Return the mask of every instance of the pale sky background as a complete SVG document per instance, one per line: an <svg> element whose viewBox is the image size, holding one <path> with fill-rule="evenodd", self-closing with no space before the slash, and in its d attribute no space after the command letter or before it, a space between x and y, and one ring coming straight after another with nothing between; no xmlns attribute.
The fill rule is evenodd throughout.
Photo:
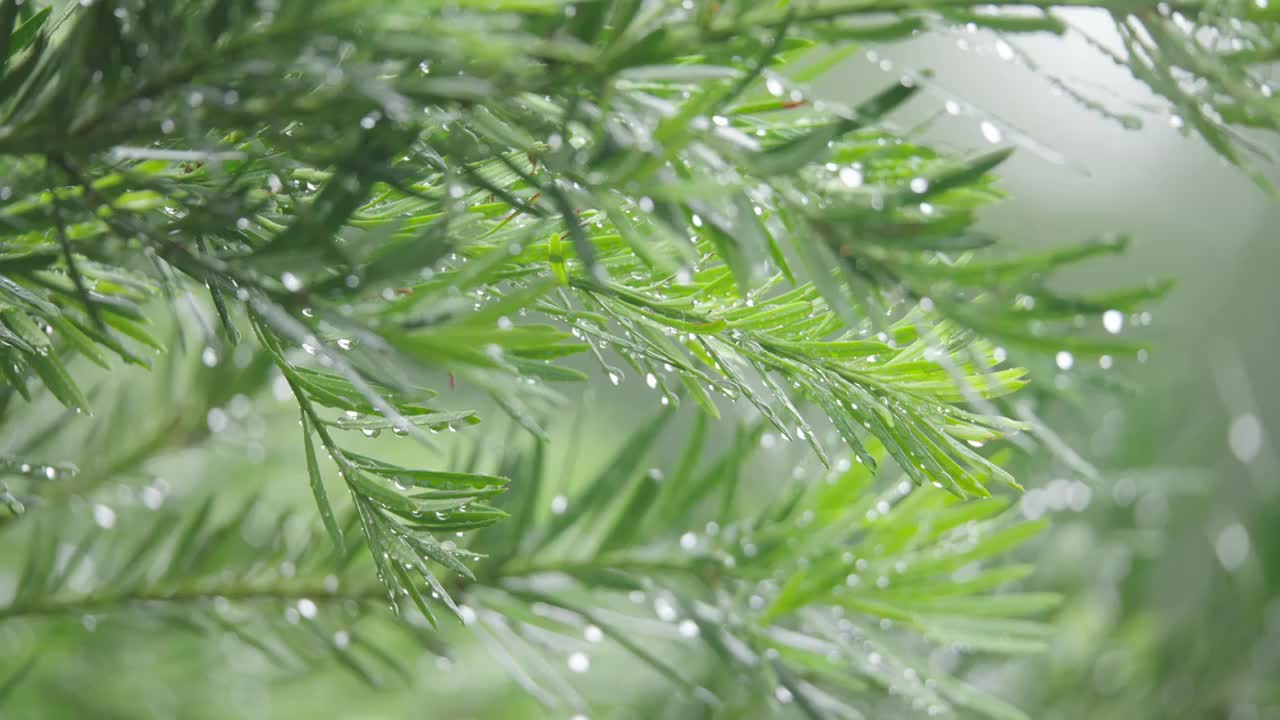
<svg viewBox="0 0 1280 720"><path fill-rule="evenodd" d="M906 111L891 117L902 129L942 112L923 136L958 150L991 148L980 129L981 120L990 120L1003 130L1003 143L1021 144L1018 136L1049 147L1064 158L1060 165L1026 145L997 171L1011 198L981 214L985 227L1015 246L1059 245L1083 241L1105 232L1132 233L1135 243L1127 257L1093 262L1087 271L1090 284L1129 283L1153 277L1176 277L1180 286L1161 309L1178 317L1164 329L1175 334L1194 333L1220 310L1224 292L1249 260L1246 247L1261 245L1280 218L1280 204L1269 198L1239 169L1225 163L1197 136L1171 128L1168 104L1095 48L1077 31L1064 36L932 32L912 41L877 47L876 58L893 63L887 73L863 54L823 79L816 90L835 99L852 101L867 95L905 72L933 71L933 83ZM1096 10L1060 12L1074 26L1105 43L1115 41L1109 18ZM1143 121L1142 129L1131 129L1055 89L1052 77L1114 112L1132 115ZM947 100L971 106L954 117L942 111ZM1022 58L1030 58L1039 68L1031 68Z"/></svg>

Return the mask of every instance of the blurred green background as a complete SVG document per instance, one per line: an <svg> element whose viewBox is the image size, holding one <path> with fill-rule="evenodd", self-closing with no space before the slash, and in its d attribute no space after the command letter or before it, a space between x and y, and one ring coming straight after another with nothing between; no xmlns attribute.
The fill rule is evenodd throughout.
<svg viewBox="0 0 1280 720"><path fill-rule="evenodd" d="M983 216L986 227L1021 247L1059 246L1113 231L1132 235L1131 252L1072 276L1078 287L1095 289L1154 278L1173 278L1178 286L1138 331L1154 348L1147 365L1118 371L1134 392L1090 391L1073 407L1046 408L1063 438L1100 469L1085 511L1060 510L1062 479L1080 479L1067 468L1042 463L1023 472L1025 513L1053 512L1054 528L1035 554L1042 586L1072 593L1060 616L1060 636L1045 657L980 670L985 683L1017 701L1037 718L1280 718L1280 488L1274 430L1280 422L1280 395L1271 377L1280 343L1275 275L1280 259L1275 236L1280 210L1242 171L1226 163L1196 136L1185 133L1163 103L1075 32L1065 38L1004 40L990 34L959 32L883 49L828 77L824 91L843 99L865 79L931 68L935 107L916 108L925 136L962 149L985 144L979 124L992 109L1025 145L1001 171L1010 199ZM1071 15L1072 24L1105 45L1112 43L1106 16L1086 10ZM1061 89L1065 87L1121 116L1111 118ZM960 115L947 113L946 101L960 102Z"/></svg>

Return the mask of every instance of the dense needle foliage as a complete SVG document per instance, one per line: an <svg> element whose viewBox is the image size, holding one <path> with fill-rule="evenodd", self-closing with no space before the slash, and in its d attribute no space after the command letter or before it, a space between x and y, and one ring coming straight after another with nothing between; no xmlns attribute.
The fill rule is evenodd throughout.
<svg viewBox="0 0 1280 720"><path fill-rule="evenodd" d="M112 667L97 688L79 684L109 634L187 630L194 648L153 672L175 695L147 706L158 716L253 713L254 700L218 698L216 685L189 687L227 643L265 678L321 673L335 664L369 685L413 686L422 654L481 648L452 662L502 668L520 692L558 715L703 717L939 715L1023 717L1021 711L952 673L973 653L1029 653L1042 649L1057 594L1018 586L1034 567L1004 557L1042 528L1004 512L1022 489L1008 469L1011 455L1053 454L1087 479L1092 469L1019 400L1036 367L1126 369L1147 358L1118 328L1167 289L1158 283L1081 296L1054 290L1054 273L1123 250L1117 236L1032 255L975 229L977 212L1003 197L993 172L1027 137L968 106L992 149L972 155L929 146L895 128L894 111L934 91L928 73L906 73L848 106L811 97L807 86L858 48L965 23L1004 33L1067 33L1052 4L696 1L110 0L52 3L0 1L0 452L0 644L0 706L30 717L143 715ZM1108 2L1132 73L1166 99L1177 121L1271 189L1257 137L1278 129L1280 106L1260 73L1280 53L1280 4ZM581 382L644 384L656 394L643 425L591 472L563 458L584 454L564 427ZM754 476L756 448L788 440L805 444L814 462L768 483ZM593 690L573 681L598 661L597 643L627 668ZM306 488L315 501L305 514L282 511L277 483ZM161 465L179 455L208 475L157 484ZM289 440L265 432L284 401L298 422ZM240 433L249 457L227 460L226 436ZM70 705L57 711L34 700L56 690Z"/></svg>

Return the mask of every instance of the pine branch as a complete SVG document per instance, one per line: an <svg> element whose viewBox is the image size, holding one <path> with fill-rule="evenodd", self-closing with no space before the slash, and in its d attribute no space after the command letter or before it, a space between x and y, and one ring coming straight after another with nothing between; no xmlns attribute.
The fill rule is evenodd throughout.
<svg viewBox="0 0 1280 720"><path fill-rule="evenodd" d="M1026 382L1008 352L1051 354L1061 368L1089 355L1109 363L1141 354L1139 346L1090 330L1161 295L1160 286L1074 298L1049 289L1052 272L1123 248L1110 239L1036 256L1010 257L974 229L977 210L1000 197L992 175L1009 151L960 158L903 140L885 120L919 94L929 78L909 76L851 106L808 104L800 63L816 42L887 41L933 27L969 22L1010 32L1065 31L1051 9L1090 3L1034 3L946 3L820 2L775 9L750 1L442 4L366 1L106 0L68 9L64 25L46 28L51 12L4 0L0 12L0 361L5 405L49 395L78 414L91 410L79 361L147 365L146 352L167 346L148 327L156 305L173 307L189 285L207 290L226 339L252 336L260 367L274 366L299 405L306 475L330 543L344 561L365 550L397 609L435 625L435 602L500 640L522 683L549 705L582 706L560 675L522 669L515 650L544 655L585 621L703 705L719 694L747 709L771 697L811 715L853 715L865 685L906 692L924 708L968 707L998 717L1016 713L945 676L926 677L913 644L921 640L1023 652L1040 646L1043 629L1015 618L1052 604L1038 594L984 596L1013 576L991 571L957 584L947 574L1018 544L1034 526L1000 529L991 488L1015 483L986 444L1026 429L1001 400ZM628 363L671 409L684 398L719 418L719 396L745 400L785 437L803 438L839 474L750 508L739 495L740 465L761 429L742 432L731 454L698 473L699 441L666 485L636 473L660 425L641 433L558 514L546 516L540 456L509 457L498 473L402 466L354 452L340 431L404 434L431 448L433 431L474 424L477 413L432 399L444 380L483 393L535 437L562 396L552 384L587 379L567 358L591 353L616 385ZM1132 68L1224 157L1251 170L1238 127L1277 131L1280 112L1258 70L1276 58L1275 8L1211 2L1110 7ZM60 595L71 573L50 550L60 538L32 530L26 576L8 612L14 617L153 604L205 605L204 585L142 584ZM610 589L639 591L716 661L754 677L768 697L707 688L614 625L638 622ZM208 526L207 508L182 529L156 525L156 539L176 537L171 564L205 560L233 525ZM203 440L198 415L188 425L86 470L84 486L115 478L170 442ZM354 507L353 523L341 527L316 446L331 459ZM293 600L289 583L213 584L247 600ZM363 676L370 672L325 630L321 646ZM169 564L170 578L207 582L214 569ZM0 484L0 498L14 515L29 505ZM871 489L894 465L906 483ZM211 412L229 382L194 404ZM0 470L44 467L23 454ZM534 602L561 609L553 618L528 612ZM445 532L474 533L472 543L436 539ZM842 546L864 554L849 573ZM60 495L22 480L34 497ZM95 549L87 536L74 559Z"/></svg>
<svg viewBox="0 0 1280 720"><path fill-rule="evenodd" d="M1004 553L1040 528L1038 523L1010 526L998 517L1007 504L993 500L970 502L914 488L906 479L879 482L862 463L848 462L818 485L794 484L763 508L725 504L718 496L731 486L714 479L745 472L761 429L752 429L709 466L684 461L664 472L640 470L668 417L664 411L651 428L623 448L583 493L547 513L545 469L514 446L503 460L519 490L505 505L514 515L533 514L528 531L515 536L499 525L477 534L474 548L492 559L478 561L473 579L451 583L464 623L491 623L498 617L550 667L562 667L561 653L571 646L566 679L587 663L595 642L615 644L699 705L812 702L845 716L881 695L847 685L854 676L901 697L946 708L976 704L974 692L929 669L911 639L916 633L945 643L995 652L1026 652L1040 646L1044 628L1015 618L1050 609L1057 599L1045 593L988 593L1027 574L1025 565L973 570L978 561ZM220 522L210 500L193 512L132 510L112 514L106 530L99 510L66 555L54 554L55 539L68 537L65 524L36 526L26 568L13 600L0 609L0 622L75 623L88 614L98 623L127 623L158 616L202 633L225 632L232 623L253 623L254 631L236 630L237 638L280 663L323 664L333 658L366 680L374 670L348 651L356 647L354 627L378 617L386 592L368 580L358 541L337 552L321 535L290 543L284 517L269 519L270 534L254 531L256 496ZM707 688L687 650L672 655L669 642L688 644L760 680L759 691L773 700L741 694L740 685ZM668 630L662 643L637 642L635 628L651 610ZM618 488L606 502L589 499L598 488ZM706 454L697 440L681 454L694 459ZM572 699L552 691L544 697L553 708ZM528 604L562 610L565 616L527 611ZM280 657L274 646L292 647L296 660ZM968 567L969 579L956 584L950 574ZM553 643L538 640L547 631L566 638ZM81 571L89 563L95 568L88 586ZM326 643L299 642L318 633ZM408 610L405 620L431 616ZM345 522L349 541L357 519ZM646 606L628 599L640 592ZM532 677L546 670L524 667ZM984 697L986 707L1005 707Z"/></svg>
<svg viewBox="0 0 1280 720"><path fill-rule="evenodd" d="M272 519L272 531L264 537L254 530L256 497L250 497L229 520L214 521L215 505L207 499L196 512L133 510L119 514L101 505L94 510L90 525L62 558L55 553L57 538L65 538L67 529L47 524L33 529L26 566L12 599L0 609L0 624L18 622L37 623L36 631L55 633L57 623L82 622L146 623L158 619L204 635L227 632L281 665L320 665L333 659L365 681L377 686L380 667L405 676L402 663L357 630L364 619L381 615L388 594L380 585L361 581L350 565L351 554L327 552L320 542L293 543L285 534L287 516ZM420 636L426 649L440 649L432 637Z"/></svg>
<svg viewBox="0 0 1280 720"><path fill-rule="evenodd" d="M837 716L859 716L853 708L866 693L848 687L849 673L943 714L956 704L1005 718L1019 714L1012 708L968 690L925 668L898 628L978 649L1018 653L1041 644L1044 627L1011 618L1039 613L1058 602L1052 594L984 594L1027 573L1028 567L1008 566L975 571L972 562L1004 552L1040 529L1037 523L1009 526L997 519L1005 504L998 501L962 502L900 482L877 481L865 464L845 462L824 484L796 485L762 508L740 510L714 496L737 483L712 482L714 478L745 472L761 430L750 430L704 471L689 463L641 472L645 455L668 418L665 411L604 466L608 469L576 497L547 504L545 478L516 473L508 507L515 517L533 507L530 531L498 541L481 532L478 546L498 561L479 565L476 582L462 587L470 624L501 616L548 667L562 667L560 655L569 651L569 676L581 669L595 642L616 643L694 702L761 707L760 703L809 703ZM650 609L626 599L628 594L644 599L676 643L709 652L722 665L735 668L733 686L700 690L701 679L671 654L633 640ZM541 474L538 463L515 457L503 464ZM956 584L945 575L967 566L972 579ZM565 643L538 640L546 632L581 640ZM529 603L560 610L530 614L517 608ZM683 453L690 459L704 454L697 439ZM611 488L610 501L593 499L601 487ZM760 679L743 685L741 675ZM548 702L570 704L571 696Z"/></svg>

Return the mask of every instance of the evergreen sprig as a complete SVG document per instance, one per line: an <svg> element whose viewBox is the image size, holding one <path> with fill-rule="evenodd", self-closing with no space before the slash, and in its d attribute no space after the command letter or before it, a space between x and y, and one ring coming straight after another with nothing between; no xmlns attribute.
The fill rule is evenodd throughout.
<svg viewBox="0 0 1280 720"><path fill-rule="evenodd" d="M993 717L1021 717L1016 710L928 666L923 638L958 652L1026 653L1042 647L1048 626L1018 618L1051 609L1058 601L1052 593L989 593L1021 579L1032 566L986 564L1035 534L1044 523L1011 523L1003 514L1008 502L972 503L876 472L863 462L844 460L818 484L793 480L764 506L734 496L765 427L743 427L724 452L704 463L707 422L700 416L676 463L645 468L672 410L667 407L636 434L572 498L549 498L545 442L513 443L497 464L515 489L498 501L516 520L478 532L465 561L475 564L449 585L464 623L481 636L502 638L487 648L548 709L591 710L569 681L602 642L647 665L655 681L678 691L670 712L793 705L815 717L856 717L873 687L889 693L880 703L904 703L937 716L965 707ZM26 622L42 638L66 623L172 624L200 634L229 633L285 670L335 660L370 684L411 672L377 632L387 594L369 574L359 539L339 549L320 532L291 537L289 516L263 517L255 494L225 512L210 496L187 511L181 504L83 513L70 523L32 523L23 571L11 599L0 610L0 623ZM437 511L438 524L465 527L484 514L467 504ZM685 652L663 651L671 643L687 645L735 672L727 678L708 673ZM435 632L410 622L404 627L423 649L448 653ZM339 524L351 539L370 508L358 508ZM641 640L656 616L670 631ZM411 594L407 582L391 602ZM759 679L743 685L739 672ZM416 565L411 558L390 568Z"/></svg>
<svg viewBox="0 0 1280 720"><path fill-rule="evenodd" d="M951 644L1031 649L1040 630L1007 618L1045 605L1038 595L976 602L937 577L1021 537L997 532L964 542L945 531L996 514L1004 501L963 502L1013 482L985 444L1026 428L992 402L1026 383L1025 371L1006 364L1011 352L1125 359L1140 350L1107 334L1079 331L1160 295L1160 286L1075 298L1049 289L1053 271L1124 247L1111 239L1036 256L999 255L974 227L976 210L999 197L991 173L1010 151L954 156L897 136L884 119L930 86L927 74L906 76L849 108L808 98L804 83L836 60L830 43L891 40L947 23L974 23L1006 32L1064 32L1051 3L1017 3L1029 15L962 1L937 7L889 2L644 2L313 0L99 0L56 7L0 2L0 366L5 413L44 390L77 414L92 410L73 358L144 365L164 344L150 328L155 306L179 307L202 285L220 328L200 358L217 373L250 378L209 390L206 429L219 431L219 402L277 377L299 405L302 465L334 553L346 559L362 544L393 603L436 624L437 603L473 620L455 596L508 616L532 602L557 606L583 621L596 611L530 581L536 559L595 524L576 582L592 593L629 574L640 589L693 579L685 595L667 587L712 652L755 673L811 714L845 713L848 669L799 640L841 628L840 611L855 611ZM738 515L732 458L697 476L693 442L680 485L627 480L657 428L649 428L559 516L540 516L538 464L518 459L505 473L402 466L352 451L342 431L395 432L431 448L434 433L478 422L475 410L452 407L428 388L444 383L480 391L537 438L560 395L551 384L587 378L568 358L590 352L618 384L617 354L672 408L685 398L719 418L721 396L744 399L784 436L806 440L824 464L857 458L832 488L814 482L758 515ZM1274 7L1215 2L1112 7L1134 70L1226 158L1247 166L1234 126L1275 130L1280 108L1254 70L1275 59ZM707 497L721 497L713 522L744 544L690 561L687 551L645 570L639 549L671 540L663 511L685 518ZM57 457L38 462L38 436L0 467L23 478L18 494L0 484L7 525L43 496L56 500ZM62 592L75 567L38 548L55 538L34 530L27 574L8 610L19 615ZM905 589L851 589L835 548L867 542L867 563L903 562ZM198 513L178 533L167 576L194 572L197 551L234 532ZM153 450L203 439L197 411L155 443L84 472L107 481ZM906 683L925 707L989 703L939 677L934 684ZM183 596L180 588L144 583L79 593L81 603ZM912 482L881 497L867 490L885 457ZM345 523L324 485L330 462L350 495L354 521ZM620 634L614 639L672 681L686 677ZM839 432L833 448L805 411L808 402ZM884 657L906 658L876 633L858 636ZM903 689L874 669L859 668L872 684ZM219 371L243 341L245 364ZM439 538L484 529L471 543ZM746 661L734 643L771 662ZM86 535L80 555L98 552Z"/></svg>

